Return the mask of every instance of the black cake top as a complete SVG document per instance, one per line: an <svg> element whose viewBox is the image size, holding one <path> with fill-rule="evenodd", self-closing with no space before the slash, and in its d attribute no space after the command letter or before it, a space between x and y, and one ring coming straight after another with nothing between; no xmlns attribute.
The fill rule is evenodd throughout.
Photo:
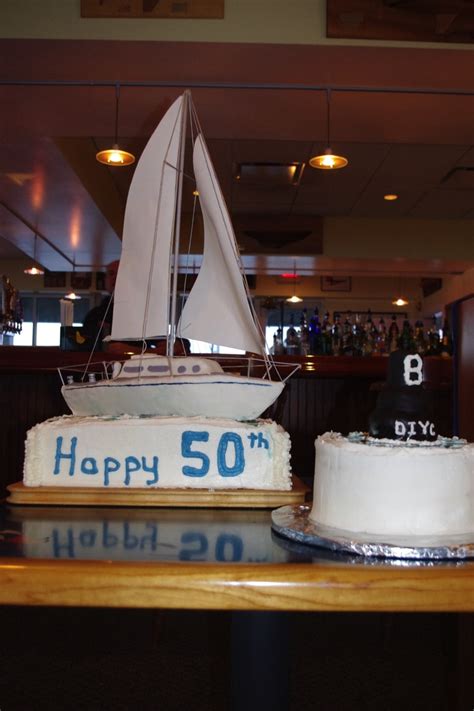
<svg viewBox="0 0 474 711"><path fill-rule="evenodd" d="M432 416L431 398L423 385L423 360L420 354L411 353L398 349L390 354L389 359L387 379L383 389L378 396L376 407L369 417L369 432L372 437L400 440L406 440L431 441L436 439L437 435Z"/></svg>

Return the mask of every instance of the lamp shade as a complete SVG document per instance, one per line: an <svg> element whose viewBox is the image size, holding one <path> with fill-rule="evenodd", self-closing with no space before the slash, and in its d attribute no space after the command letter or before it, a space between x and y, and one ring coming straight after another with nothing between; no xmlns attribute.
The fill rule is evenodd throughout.
<svg viewBox="0 0 474 711"><path fill-rule="evenodd" d="M34 264L28 268L24 269L24 273L28 275L33 276L44 275L44 271L37 263L37 238L38 236L36 232L34 236L34 241L33 258Z"/></svg>
<svg viewBox="0 0 474 711"><path fill-rule="evenodd" d="M135 162L135 156L131 153L120 149L118 142L118 125L119 109L120 85L116 84L115 120L114 144L111 148L100 151L96 154L97 161L103 164L118 167L130 165Z"/></svg>
<svg viewBox="0 0 474 711"><path fill-rule="evenodd" d="M114 166L124 166L133 164L135 161L135 156L131 153L123 150L115 143L112 148L99 151L96 155L96 159L101 163Z"/></svg>
<svg viewBox="0 0 474 711"><path fill-rule="evenodd" d="M312 167L324 170L331 170L343 168L348 165L348 159L343 156L339 156L333 153L330 147L328 147L323 154L312 157L309 162Z"/></svg>
<svg viewBox="0 0 474 711"><path fill-rule="evenodd" d="M326 91L327 123L327 149L321 154L310 158L309 163L311 167L323 170L333 170L343 168L348 165L348 159L333 153L332 149L329 147L331 142L331 127L330 106L331 102L330 98L331 94L329 87Z"/></svg>

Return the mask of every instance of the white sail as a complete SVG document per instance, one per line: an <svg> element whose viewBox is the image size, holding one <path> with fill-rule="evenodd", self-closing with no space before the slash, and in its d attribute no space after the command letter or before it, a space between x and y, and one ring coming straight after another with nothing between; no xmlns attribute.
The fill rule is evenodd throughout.
<svg viewBox="0 0 474 711"><path fill-rule="evenodd" d="M111 338L118 340L135 340L167 335L169 326L169 290L170 258L174 224L178 176L177 166L182 130L183 97L181 96L171 106L150 138L137 165L128 195L124 224L122 252L114 295L114 308Z"/></svg>
<svg viewBox="0 0 474 711"><path fill-rule="evenodd" d="M261 354L265 352L263 337L257 327L250 308L247 294L240 268L236 242L231 222L209 154L201 134L195 140L193 161L195 176L204 222L204 251L202 263L198 276L182 311L178 332L181 337L199 340Z"/></svg>

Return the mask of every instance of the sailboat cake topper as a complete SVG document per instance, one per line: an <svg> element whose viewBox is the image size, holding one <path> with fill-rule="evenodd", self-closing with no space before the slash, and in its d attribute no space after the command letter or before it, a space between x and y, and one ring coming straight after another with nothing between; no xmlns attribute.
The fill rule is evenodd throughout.
<svg viewBox="0 0 474 711"><path fill-rule="evenodd" d="M299 365L284 377L266 352L265 339L250 298L231 221L197 117L190 94L187 90L171 105L152 135L137 165L127 198L120 264L115 289L111 339L119 341L143 341L143 351L122 363L116 361L110 370L105 366L102 378L84 372L78 382L70 375L62 388L64 398L75 415L117 415L199 416L251 420L262 414L280 395L286 382ZM177 322L177 284L184 155L188 117L195 130L193 153L194 174L204 222L204 251L200 270ZM250 352L261 358L258 377L254 376L256 358L252 357L245 372L226 372L216 360L192 355L174 356L174 344L178 338L194 339ZM167 355L146 354L146 340L167 337Z"/></svg>

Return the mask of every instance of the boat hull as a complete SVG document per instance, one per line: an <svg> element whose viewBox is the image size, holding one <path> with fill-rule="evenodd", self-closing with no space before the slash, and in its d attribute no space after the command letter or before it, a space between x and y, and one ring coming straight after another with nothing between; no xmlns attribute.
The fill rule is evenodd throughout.
<svg viewBox="0 0 474 711"><path fill-rule="evenodd" d="M126 414L133 415L182 416L187 417L202 416L216 418L226 418L243 421L256 419L277 399L284 387L284 382L232 375L223 373L213 376L200 376L193 379L188 376L154 379L132 378L101 381L96 383L78 383L62 386L62 395L74 415L102 415L117 416Z"/></svg>

